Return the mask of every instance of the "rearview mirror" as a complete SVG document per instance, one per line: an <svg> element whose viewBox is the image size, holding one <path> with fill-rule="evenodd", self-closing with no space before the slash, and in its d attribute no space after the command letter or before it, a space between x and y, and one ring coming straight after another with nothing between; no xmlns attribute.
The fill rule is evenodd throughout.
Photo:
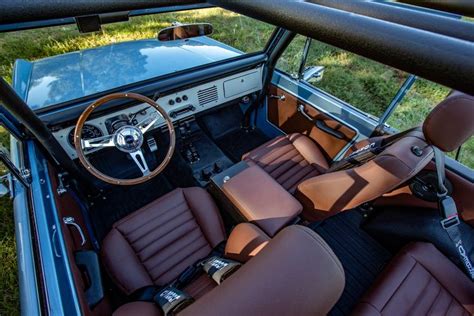
<svg viewBox="0 0 474 316"><path fill-rule="evenodd" d="M205 36L213 34L213 28L211 24L207 23L198 23L194 24L178 24L161 30L158 34L158 41L169 41L183 39L191 38L201 36Z"/></svg>
<svg viewBox="0 0 474 316"><path fill-rule="evenodd" d="M324 73L325 67L323 66L310 66L312 67L307 67L302 74L302 78L301 79L307 82L312 81L318 82L322 80Z"/></svg>

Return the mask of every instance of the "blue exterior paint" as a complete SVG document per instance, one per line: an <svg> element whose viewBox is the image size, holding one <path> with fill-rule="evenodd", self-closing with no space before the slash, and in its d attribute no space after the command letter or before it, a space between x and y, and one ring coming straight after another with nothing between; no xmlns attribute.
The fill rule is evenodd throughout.
<svg viewBox="0 0 474 316"><path fill-rule="evenodd" d="M133 83L192 68L241 55L241 52L229 46L207 37L197 37L192 39L161 42L155 39L150 39L126 42L50 57L30 63L23 60L16 61L14 88L32 109L39 109L55 104L61 103Z"/></svg>
<svg viewBox="0 0 474 316"><path fill-rule="evenodd" d="M54 232L54 227L61 230L61 225L57 210L53 198L52 187L48 172L47 162L33 141L28 141L26 145L29 160L29 164L31 168L32 181L30 189L32 193L33 214L37 230L40 261L44 285L44 290L48 299L46 307L49 315L80 315L81 313L75 286L74 287L72 273L67 256L66 247L63 235L61 231Z"/></svg>
<svg viewBox="0 0 474 316"><path fill-rule="evenodd" d="M38 283L35 259L33 247L34 237L32 230L28 200L28 189L23 186L19 181L13 181L11 188L14 196L13 203L15 230L15 236L17 257L18 271L19 295L22 315L40 315L41 306L40 308ZM21 155L21 143L12 140L10 148L12 162L17 166L22 166L23 158Z"/></svg>

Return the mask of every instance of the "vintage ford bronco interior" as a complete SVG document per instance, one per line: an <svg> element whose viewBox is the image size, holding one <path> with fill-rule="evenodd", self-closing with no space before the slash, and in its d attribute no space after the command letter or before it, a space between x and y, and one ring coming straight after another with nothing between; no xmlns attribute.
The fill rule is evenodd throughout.
<svg viewBox="0 0 474 316"><path fill-rule="evenodd" d="M308 82L322 79L324 67L304 64L312 39L305 39L299 75L292 75L278 68L290 46L299 39L298 30L274 26L265 46L258 52L245 53L211 38L212 25L205 23L185 25L177 23L159 32L155 39L115 44L35 61L17 60L12 86L1 80L1 100L20 124L29 129L36 145L23 140L33 176L29 181L37 197L31 196L36 210L44 210L45 223L59 223L52 229L38 229L39 253L49 246L56 282L43 275L45 305L58 307L58 314L112 315L375 315L474 314L474 291L472 259L474 248L474 187L471 169L444 155L459 148L474 135L474 90L446 75L440 81L452 89L417 126L399 131ZM244 14L246 9L265 10L256 4L221 4L217 4ZM392 5L393 10L409 10L423 17L441 20L445 17ZM395 28L397 24L372 17L369 22ZM417 27L412 25L400 29L408 34ZM404 95L408 84L404 83L397 94ZM39 226L43 215L32 216ZM262 20L272 22L270 16L262 13ZM385 112L389 117L397 102ZM40 255L45 265L49 256ZM317 5L302 1L309 8ZM76 19L82 29L87 25Z"/></svg>

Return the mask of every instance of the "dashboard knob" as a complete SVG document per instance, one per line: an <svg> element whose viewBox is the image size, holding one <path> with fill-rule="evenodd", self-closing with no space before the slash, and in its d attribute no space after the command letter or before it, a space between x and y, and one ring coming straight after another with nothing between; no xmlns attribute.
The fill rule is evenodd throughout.
<svg viewBox="0 0 474 316"><path fill-rule="evenodd" d="M175 101L171 99L168 101L168 104L172 106L173 105L175 104Z"/></svg>

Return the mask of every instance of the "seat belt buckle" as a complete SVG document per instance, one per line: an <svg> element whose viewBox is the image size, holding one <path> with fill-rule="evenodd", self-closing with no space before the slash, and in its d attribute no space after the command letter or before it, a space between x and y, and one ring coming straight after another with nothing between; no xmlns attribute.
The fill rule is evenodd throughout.
<svg viewBox="0 0 474 316"><path fill-rule="evenodd" d="M445 229L459 224L460 222L456 206L454 200L449 196L443 196L445 197L440 197L439 204L439 208L444 219L440 222Z"/></svg>
<svg viewBox="0 0 474 316"><path fill-rule="evenodd" d="M442 226L445 230L451 227L457 226L460 224L460 220L458 215L457 214L453 216L452 217L441 220L441 224Z"/></svg>
<svg viewBox="0 0 474 316"><path fill-rule="evenodd" d="M224 280L241 267L241 263L227 259L222 258L215 256L208 259L203 265L203 269L217 284L221 284Z"/></svg>
<svg viewBox="0 0 474 316"><path fill-rule="evenodd" d="M163 312L165 316L170 316L175 314L182 310L189 305L194 302L194 299L186 293L171 286L168 286L159 291L154 297L153 299L157 305L159 305Z"/></svg>

